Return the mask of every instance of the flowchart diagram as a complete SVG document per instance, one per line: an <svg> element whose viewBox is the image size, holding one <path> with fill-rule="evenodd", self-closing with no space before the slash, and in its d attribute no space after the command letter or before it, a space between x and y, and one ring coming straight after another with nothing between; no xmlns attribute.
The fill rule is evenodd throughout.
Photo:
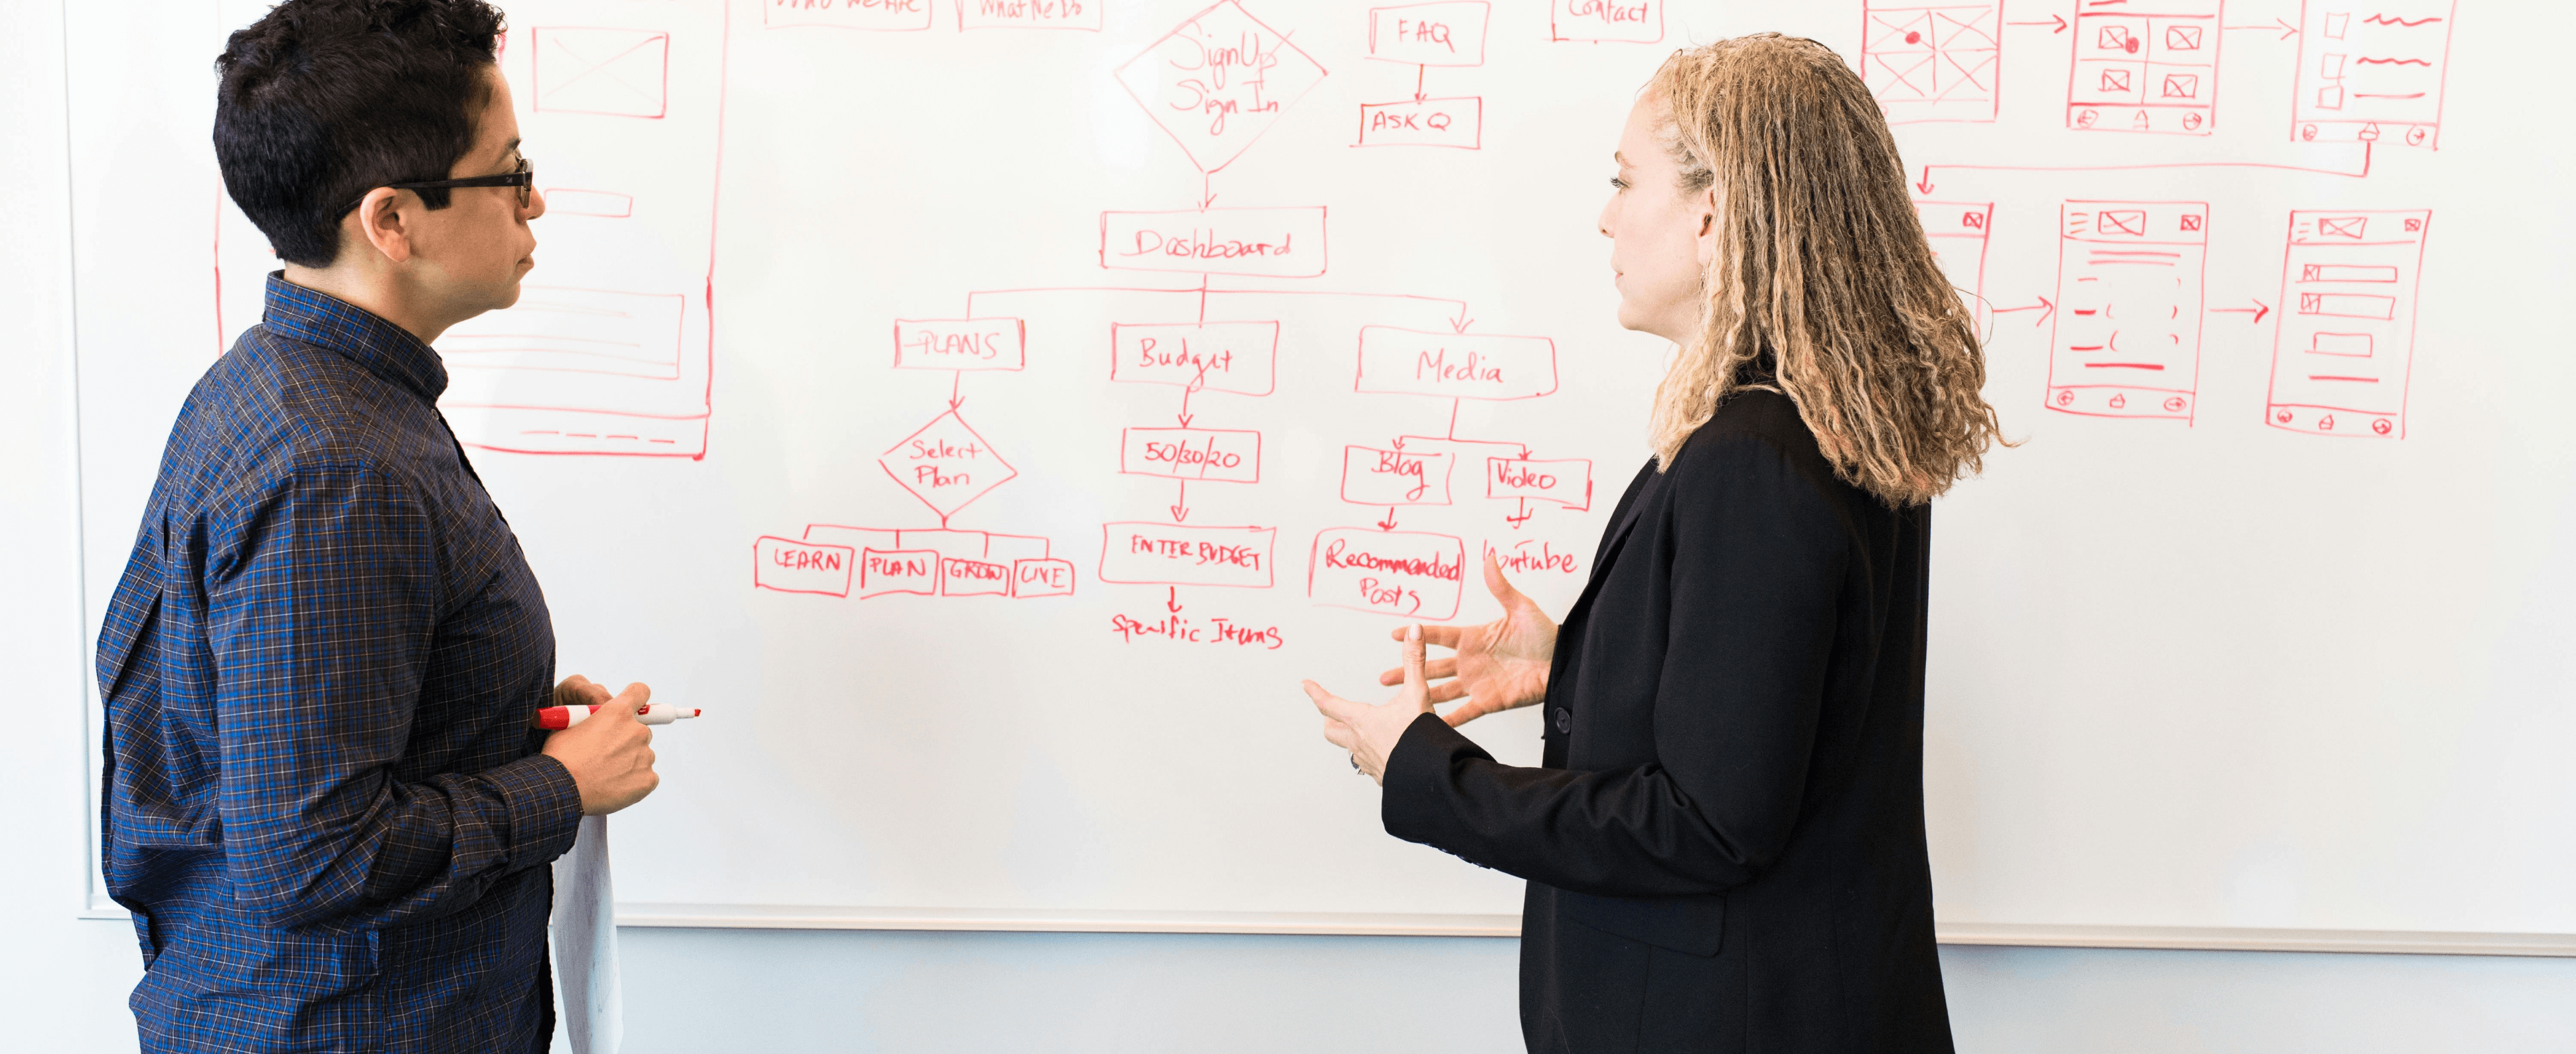
<svg viewBox="0 0 2576 1054"><path fill-rule="evenodd" d="M1589 459L1548 456L1517 440L1459 435L1460 406L1544 399L1558 390L1556 343L1547 336L1478 332L1465 302L1407 290L1343 291L1312 286L1330 274L1335 231L1330 202L1216 205L1215 177L1240 163L1282 116L1333 72L1239 0L1223 0L1174 25L1110 74L1199 176L1200 197L1179 207L1099 210L1090 269L1122 278L1115 284L972 291L958 317L896 320L894 368L953 370L950 404L879 458L884 471L937 515L937 526L859 528L820 524L755 540L757 587L837 596L1048 597L1072 594L1081 580L1154 593L1160 610L1112 620L1122 638L1278 648L1277 627L1189 613L1183 590L1301 590L1311 604L1432 620L1456 616L1476 553L1461 535L1407 528L1405 510L1478 504L1496 532L1521 532L1544 508L1589 511L1594 480ZM950 521L977 498L1015 478L1007 459L975 431L964 378L1000 383L1039 354L1105 362L1100 381L1172 390L1171 417L1129 423L1116 435L1115 473L1170 482L1171 502L1100 523L1098 562L1081 568L1051 554L1065 541L968 529ZM1357 438L1343 447L1336 499L1360 516L1296 539L1275 522L1214 517L1193 508L1193 493L1270 488L1263 432L1227 424L1225 407L1274 397L1282 370L1347 371L1352 393L1415 396L1448 422L1442 429ZM1411 68L1411 98L1361 103L1356 147L1478 148L1486 115L1480 98L1434 94L1427 78L1481 66L1492 16L1486 0L1453 0L1372 8L1363 27L1367 58ZM1655 39L1639 21L1655 2L1621 9L1562 1L1556 39ZM1491 546L1513 566L1572 572L1575 560L1554 544Z"/></svg>
<svg viewBox="0 0 2576 1054"><path fill-rule="evenodd" d="M2230 208L2218 193L2197 201L2106 199L2077 190L2139 173L2165 173L2219 190L2301 175L2367 182L2378 148L2431 152L2438 147L2455 0L2391 4L2307 0L2294 18L2240 16L2250 4L2225 0L2080 0L2060 7L1866 1L1859 68L1893 125L1999 122L2008 111L2004 72L2064 55L2063 128L2088 135L2136 136L2141 143L2208 138L2241 122L2264 121L2279 149L2253 144L2241 160L2176 149L2173 160L2078 166L2040 157L1931 157L1920 164L1918 212L1947 273L1975 304L1982 324L2028 311L2050 329L2043 407L2087 417L2198 421L2202 402L2202 343L2214 316L2274 328L2272 379L2260 411L2270 427L2320 437L2404 438L2406 390L2414 373L2414 300L2430 209L2294 209L2278 288L2211 294L2206 261L2229 239L2250 253L2275 221ZM2054 289L1993 299L1985 279L1998 210L2053 205L2057 265ZM2244 99L2220 94L2229 67L2252 62L2291 63L2292 106L2257 116ZM1963 186L1997 191L1995 200L1963 200ZM2342 152L2337 160L2309 148L2323 143Z"/></svg>
<svg viewBox="0 0 2576 1054"><path fill-rule="evenodd" d="M1220 196L1218 180L1290 160L1261 144L1288 113L1329 110L1348 157L1480 158L1492 151L1497 40L1532 40L1542 53L1667 43L1667 0L1545 0L1539 9L1484 0L1430 0L1339 11L1328 24L1277 0L1221 0L1139 36L1089 73L1152 125L1144 164L1197 179L1195 196L1085 203L1091 243L1042 280L947 293L867 321L859 357L899 376L939 378L947 392L870 427L863 487L899 500L753 525L751 589L876 604L1108 596L1122 639L1279 647L1277 626L1190 609L1193 598L1256 597L1429 621L1457 617L1487 552L1514 572L1582 573L1575 554L1543 528L1595 508L1595 465L1514 427L1548 413L1565 369L1558 337L1479 325L1468 303L1426 283L1337 286L1334 254L1381 251L1330 195ZM2455 0L2390 5L2319 0L2256 9L2253 0L1859 0L1853 63L1896 127L2007 125L2069 146L2017 155L2010 136L1971 152L1907 151L1921 227L1986 332L2013 328L2045 354L2044 384L1989 396L2067 416L2072 428L2186 427L2259 401L2265 427L2306 436L2404 439L2417 368L2416 298L2433 211L2413 201L2241 207L2230 188L2323 177L2369 190L2374 161L2438 150ZM513 4L501 65L519 99L549 209L545 269L516 306L461 325L437 342L455 380L443 405L467 446L520 454L703 459L714 409L715 237L729 32L865 48L870 41L1014 39L1096 45L1117 25L1105 0L740 0L633 7L600 0L530 0ZM1170 403L1092 436L1066 435L1107 478L1169 487L1147 502L1126 491L1092 523L1036 525L987 497L1030 481L1007 423L1015 403L1040 398L1031 363L1081 363L1103 393L1168 392ZM1244 412L1282 403L1283 381L1320 378L1369 411L1364 431L1338 424L1331 478L1279 471L1280 437ZM2212 332L2228 347L2264 336L2269 384L2248 392L2244 372L2203 369ZM220 247L229 313L257 286L237 223ZM2211 263L2277 253L2279 279L2253 288ZM2241 88L2257 67L2293 88L2291 101ZM1283 524L1282 507L1332 511L1325 526ZM2190 193L2140 194L2142 173Z"/></svg>

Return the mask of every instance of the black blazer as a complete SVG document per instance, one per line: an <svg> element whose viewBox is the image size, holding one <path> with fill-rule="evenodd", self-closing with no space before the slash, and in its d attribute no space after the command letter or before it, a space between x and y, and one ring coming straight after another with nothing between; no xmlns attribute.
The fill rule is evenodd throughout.
<svg viewBox="0 0 2576 1054"><path fill-rule="evenodd" d="M1388 832L1527 879L1520 1006L1528 1048L1548 1052L1946 1052L1952 1049L1937 959L1922 799L1922 721L1929 507L1893 510L1835 476L1789 398L1755 390L1731 398L1688 441L1667 473L1642 469L1615 511L1584 591L1560 628L1544 710L1544 768L1506 767L1430 714L1410 725L1388 761L1381 812Z"/></svg>

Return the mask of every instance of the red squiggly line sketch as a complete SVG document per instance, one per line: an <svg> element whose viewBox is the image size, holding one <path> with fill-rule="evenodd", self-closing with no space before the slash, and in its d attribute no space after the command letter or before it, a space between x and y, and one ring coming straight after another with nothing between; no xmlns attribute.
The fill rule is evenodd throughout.
<svg viewBox="0 0 2576 1054"><path fill-rule="evenodd" d="M2361 20L2323 3L2303 5L2291 135L2296 142L2391 140L2409 146L2437 149L2450 33L2445 17L2402 18L2375 14ZM2431 3L2425 5L2450 14L2451 3Z"/></svg>

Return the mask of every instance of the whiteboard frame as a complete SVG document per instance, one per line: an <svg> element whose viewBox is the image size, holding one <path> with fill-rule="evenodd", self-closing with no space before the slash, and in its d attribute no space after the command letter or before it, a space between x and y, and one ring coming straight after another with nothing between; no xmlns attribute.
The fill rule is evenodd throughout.
<svg viewBox="0 0 2576 1054"><path fill-rule="evenodd" d="M1518 938L1521 924L1518 915L1309 913L1233 913L812 908L630 903L618 905L617 924L630 927L1149 933L1417 936ZM1990 923L1936 925L1936 941L1944 945L2189 950L2576 957L2576 934L2542 934L2111 926Z"/></svg>
<svg viewBox="0 0 2576 1054"><path fill-rule="evenodd" d="M754 906L624 902L617 907L616 925L635 928L1365 936L1518 938L1520 917L1506 914L1277 913ZM2068 948L2576 958L2576 934L2185 927L1996 923L1936 923L1936 941L1941 945ZM109 921L130 916L100 897L79 917Z"/></svg>
<svg viewBox="0 0 2576 1054"><path fill-rule="evenodd" d="M617 905L616 924L623 927L713 929L1414 936L1516 938L1521 934L1517 914L1280 913L833 907L628 903ZM1941 945L2121 949L2546 957L2576 957L2576 934L2131 926L2036 923L1936 923L1936 940ZM74 561L79 568L74 607L85 646L97 622L85 571L87 540L83 437L76 218L67 216L63 243L66 298L62 306L71 402L66 417L73 460ZM99 827L85 821L84 895L73 917L103 921L130 921L131 915L107 896L103 881ZM103 706L95 680L83 671L81 696L84 755L96 759L103 739ZM83 796L93 820L102 805L94 768L85 762ZM64 101L68 109L70 46L67 16L55 25L65 54ZM67 112L63 164L76 192Z"/></svg>

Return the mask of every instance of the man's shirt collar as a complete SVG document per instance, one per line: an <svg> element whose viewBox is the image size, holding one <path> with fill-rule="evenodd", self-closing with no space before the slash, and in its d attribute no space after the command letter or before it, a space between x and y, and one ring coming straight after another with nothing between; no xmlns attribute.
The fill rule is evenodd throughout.
<svg viewBox="0 0 2576 1054"><path fill-rule="evenodd" d="M335 351L384 380L416 393L425 401L434 405L449 381L438 354L410 332L370 312L332 296L289 282L280 270L267 275L264 324L272 333Z"/></svg>

